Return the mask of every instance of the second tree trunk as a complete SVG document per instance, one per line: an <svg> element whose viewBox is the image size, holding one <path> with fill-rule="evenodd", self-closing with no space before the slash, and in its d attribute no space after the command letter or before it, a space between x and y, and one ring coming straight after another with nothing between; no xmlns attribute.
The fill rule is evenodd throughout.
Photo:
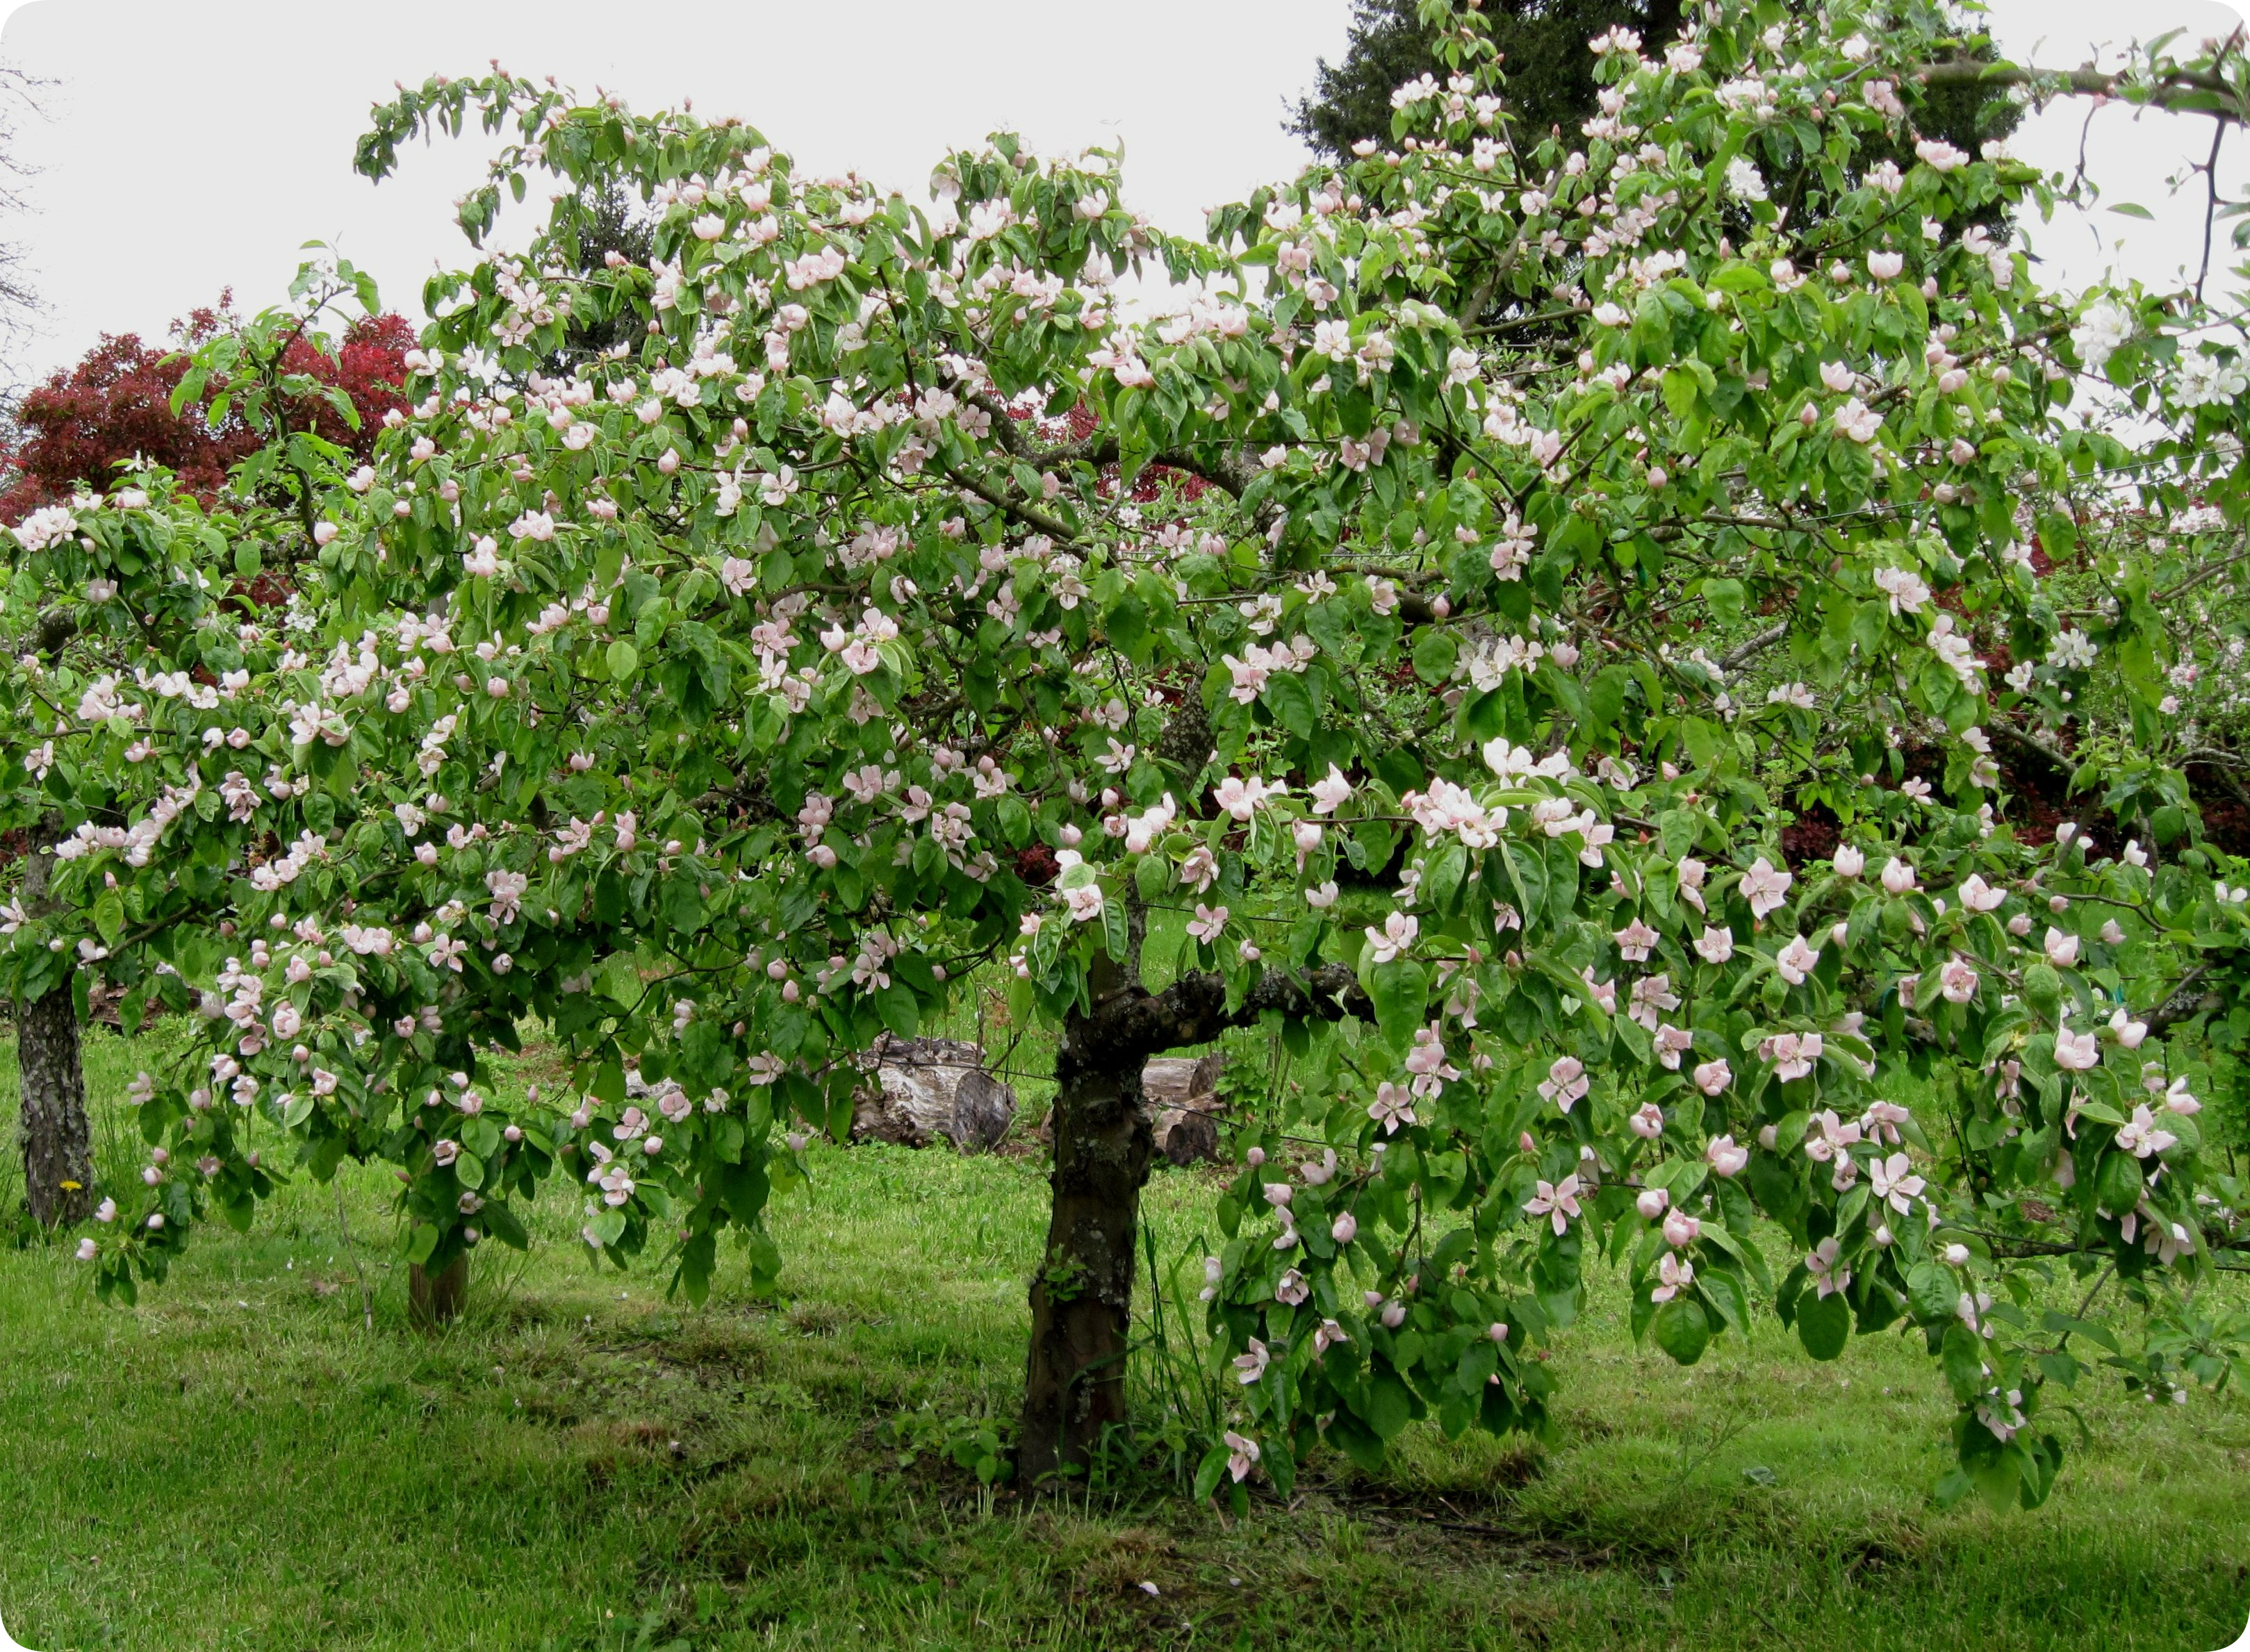
<svg viewBox="0 0 2250 1652"><path fill-rule="evenodd" d="M68 1225L85 1220L92 1207L93 1164L81 1059L80 1032L69 977L36 999L16 1005L21 1098L17 1138L24 1168L27 1202L32 1218L45 1227ZM37 917L51 908L46 891L54 863L52 849L43 843L27 858L21 895L24 907Z"/></svg>

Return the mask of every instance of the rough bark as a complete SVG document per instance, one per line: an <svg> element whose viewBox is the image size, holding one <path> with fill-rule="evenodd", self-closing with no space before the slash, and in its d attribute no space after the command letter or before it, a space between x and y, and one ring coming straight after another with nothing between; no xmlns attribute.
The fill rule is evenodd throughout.
<svg viewBox="0 0 2250 1652"><path fill-rule="evenodd" d="M1154 1138L1142 1106L1139 1063L1105 1059L1091 1018L1072 1016L1057 1057L1052 1214L1044 1260L1031 1291L1032 1326L1025 1396L1018 1447L1019 1484L1038 1490L1068 1470L1084 1470L1108 1428L1126 1423L1125 1373L1141 1188L1148 1177Z"/></svg>
<svg viewBox="0 0 2250 1652"><path fill-rule="evenodd" d="M409 1280L409 1321L417 1330L433 1331L453 1323L465 1309L469 1279L469 1257L464 1252L438 1273L430 1274L420 1263L411 1264Z"/></svg>
<svg viewBox="0 0 2250 1652"><path fill-rule="evenodd" d="M1025 1400L1017 1444L1018 1484L1036 1492L1083 1474L1111 1428L1127 1423L1125 1380L1141 1190L1147 1179L1155 1141L1142 1079L1147 1058L1164 1050L1208 1043L1227 1027L1253 1023L1265 1010L1333 1020L1347 1013L1372 1018L1351 970L1329 966L1301 976L1269 972L1239 1005L1229 1006L1224 981L1215 975L1189 974L1158 995L1108 969L1096 973L1093 1013L1068 1016L1057 1054L1052 1214L1044 1261L1031 1290L1032 1320Z"/></svg>
<svg viewBox="0 0 2250 1652"><path fill-rule="evenodd" d="M74 1224L90 1215L93 1176L78 1020L68 978L38 998L16 1005L20 1090L18 1141L24 1168L27 1201L33 1220L46 1227ZM54 863L50 842L43 841L25 860L22 898L26 910L36 914L52 908L46 893ZM41 837L52 838L52 822Z"/></svg>

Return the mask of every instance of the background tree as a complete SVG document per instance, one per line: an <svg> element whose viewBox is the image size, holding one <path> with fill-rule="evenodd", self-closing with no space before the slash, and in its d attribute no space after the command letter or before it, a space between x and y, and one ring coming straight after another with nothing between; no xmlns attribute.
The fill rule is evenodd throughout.
<svg viewBox="0 0 2250 1652"><path fill-rule="evenodd" d="M174 323L169 345L152 348L134 334L105 336L80 359L24 395L17 412L15 440L3 457L0 519L12 520L79 492L107 490L128 466L158 467L206 502L229 486L235 471L266 440L223 383L206 383L190 405L178 405L178 393L195 351L241 326L224 293L217 302ZM333 342L302 335L285 343L273 369L318 387L296 397L292 406L306 430L360 458L370 453L384 415L403 406L404 354L416 342L413 329L402 316L386 313L354 319ZM328 398L331 391L343 396L349 412Z"/></svg>
<svg viewBox="0 0 2250 1652"><path fill-rule="evenodd" d="M132 334L107 336L83 358L27 394L18 407L0 503L0 519L16 523L74 497L98 496L131 473L155 472L207 505L239 485L272 494L275 483L264 472L294 424L306 438L355 458L370 453L385 415L403 408L404 352L413 344L412 328L397 314L360 315L331 341L300 326L273 341L266 359L245 377L254 350L217 376L191 367L190 354L244 330L222 299L174 326L173 348L156 351ZM90 1008L87 975L67 969L45 988L15 1002L21 1101L18 1132L31 1219L48 1227L80 1222L92 1208L92 1156L78 1029ZM17 899L26 912L48 916L55 841L63 836L67 783L48 770L56 804L26 823L16 839L22 879ZM247 611L286 601L286 563L234 568L225 588ZM79 625L72 605L50 605L31 643L35 658L56 660ZM181 386L195 370L202 388L183 403Z"/></svg>
<svg viewBox="0 0 2250 1652"><path fill-rule="evenodd" d="M52 84L27 73L19 65L0 63L0 219L18 220L31 210L23 189L33 170L21 159L20 123L25 117L39 118L38 95ZM24 247L15 235L0 236L0 347L4 347L6 367L0 369L0 401L10 406L21 382L15 361L42 306L27 267Z"/></svg>
<svg viewBox="0 0 2250 1652"><path fill-rule="evenodd" d="M1681 20L1681 0L1488 0L1481 9L1490 22L1490 36L1508 75L1508 103L1522 141L1534 142L1557 126L1568 135L1595 112L1597 84L1585 42L1617 25L1637 31L1653 51L1675 37ZM1344 56L1340 62L1317 61L1314 93L1300 100L1287 128L1334 160L1349 160L1353 145L1364 140L1387 144L1391 137L1395 89L1425 74L1446 72L1438 49L1441 26L1425 20L1422 0L1355 0Z"/></svg>
<svg viewBox="0 0 2250 1652"><path fill-rule="evenodd" d="M1596 60L1584 44L1613 28L1630 29L1653 55L1680 35L1684 13L1681 0L1487 0L1479 9L1507 75L1506 107L1516 143L1531 146L1553 130L1575 143L1585 122L1598 116ZM1333 159L1348 160L1355 144L1392 141L1396 89L1424 74L1446 74L1440 50L1446 8L1425 0L1356 0L1343 59L1317 61L1315 93L1301 100L1287 128ZM1938 84L1903 83L1915 130L1942 138L1974 155L1986 141L2005 141L2021 120L2022 107L2012 89L1953 79ZM1965 22L1950 18L1950 36L1932 44L1950 61L1995 63L1998 51ZM1794 162L1769 169L1784 204L1802 199L1809 146L1801 146ZM1857 146L1857 164L1911 163L1912 157L1875 137ZM1986 203L1970 219L1999 233L2005 224L2005 203ZM1797 3L1782 9L1802 15L1811 8Z"/></svg>

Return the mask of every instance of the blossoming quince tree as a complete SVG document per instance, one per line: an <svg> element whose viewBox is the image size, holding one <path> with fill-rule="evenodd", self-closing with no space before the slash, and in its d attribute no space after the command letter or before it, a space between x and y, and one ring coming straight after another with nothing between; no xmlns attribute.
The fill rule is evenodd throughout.
<svg viewBox="0 0 2250 1652"><path fill-rule="evenodd" d="M1203 241L1159 234L1122 205L1114 155L1039 157L1011 138L942 161L926 203L801 170L748 126L594 102L508 74L421 85L377 111L359 166L380 178L411 136L480 122L504 144L459 222L480 250L507 198L553 190L528 243L433 279L404 415L309 513L206 519L161 485L26 522L7 623L81 616L67 648L14 664L11 778L83 819L56 879L87 921L20 921L10 969L69 958L205 1016L197 1064L141 1086L152 1164L86 1251L109 1291L158 1272L208 1211L244 1221L278 1174L376 1157L398 1167L411 1261L440 1271L483 1239L524 1242L521 1204L550 1171L584 1180L586 1241L619 1260L655 1243L700 1299L730 1229L770 1279L769 1198L802 1170L792 1122L843 1130L862 1051L922 1026L984 971L1057 1029L1053 1222L1035 1281L1018 1467L1031 1482L1083 1467L1124 1413L1146 1058L1254 1023L1277 1028L1291 1074L1241 1125L1205 1298L1243 1408L1202 1480L1288 1479L1320 1440L1370 1463L1413 1417L1504 1431L1540 1423L1554 1383L1540 1356L1572 1318L1598 1254L1629 1270L1634 1330L1688 1364L1767 1298L1818 1359L1886 1326L1914 1327L1959 1401L1957 1490L2038 1503L2061 1460L2041 1399L2081 1380L2088 1348L2151 1394L2224 1375L2237 1329L2191 1294L2233 1238L2238 1188L2201 1150L2185 970L2239 971L2243 892L2156 772L2150 844L2019 836L1984 731L2101 675L2158 726L2161 552L2129 557L2105 621L2067 626L2043 596L2030 550L2131 454L2069 415L2094 355L2175 427L2168 465L2186 476L2239 422L2229 398L2178 411L2178 312L2129 296L2086 323L1974 220L2046 197L2032 168L1922 140L1913 168L1862 162L1863 145L1912 143L1916 80L1955 44L1936 7L1842 0L1817 18L1775 4L1712 6L1659 59L1620 31L1596 41L1602 113L1569 139L1516 130L1478 17L1433 3L1454 72L1400 89L1395 142L1214 212ZM573 1064L568 1092L503 1109L479 1062L535 1016ZM577 257L591 202L622 183L657 215L648 264ZM1807 795L1842 818L1833 858L1790 864L1777 832ZM267 557L293 569L286 616L244 614L223 574ZM1135 320L1117 284L1137 267L1191 293L1176 313ZM572 361L565 334L625 321L632 343ZM1943 761L1910 777L1901 728Z"/></svg>

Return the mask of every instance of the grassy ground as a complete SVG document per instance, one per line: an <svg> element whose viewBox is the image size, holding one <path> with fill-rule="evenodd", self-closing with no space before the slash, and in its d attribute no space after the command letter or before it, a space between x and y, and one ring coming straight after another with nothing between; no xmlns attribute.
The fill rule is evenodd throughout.
<svg viewBox="0 0 2250 1652"><path fill-rule="evenodd" d="M1239 1524L1146 1486L1080 1505L1029 1508L986 1490L931 1442L1011 1408L1019 1382L1025 1285L1044 1221L1039 1160L816 1148L816 1185L776 1216L788 1300L760 1304L720 1289L700 1313L663 1301L659 1277L590 1272L557 1199L530 1258L481 1255L467 1321L434 1340L408 1334L380 1174L348 1179L343 1204L373 1303L372 1334L332 1189L292 1187L246 1238L213 1233L136 1311L98 1306L63 1248L0 1250L0 1618L27 1648L218 1649L1244 1648L2131 1649L2199 1652L2233 1641L2250 1608L2250 1407L2233 1395L2156 1408L2098 1392L2053 1502L2034 1515L1931 1509L1948 1414L1925 1359L1889 1337L1855 1344L1838 1365L1813 1367L1770 1324L1748 1345L1722 1342L1691 1372L1633 1349L1611 1292L1557 1358L1564 1389L1556 1437L1541 1446L1418 1435L1382 1477L1320 1462L1289 1508L1265 1503ZM1197 1175L1163 1170L1148 1201L1163 1256L1192 1258L1211 1189ZM105 1035L88 1051L106 1129L131 1067L128 1047ZM12 1133L13 1052L0 1045L0 1127Z"/></svg>

